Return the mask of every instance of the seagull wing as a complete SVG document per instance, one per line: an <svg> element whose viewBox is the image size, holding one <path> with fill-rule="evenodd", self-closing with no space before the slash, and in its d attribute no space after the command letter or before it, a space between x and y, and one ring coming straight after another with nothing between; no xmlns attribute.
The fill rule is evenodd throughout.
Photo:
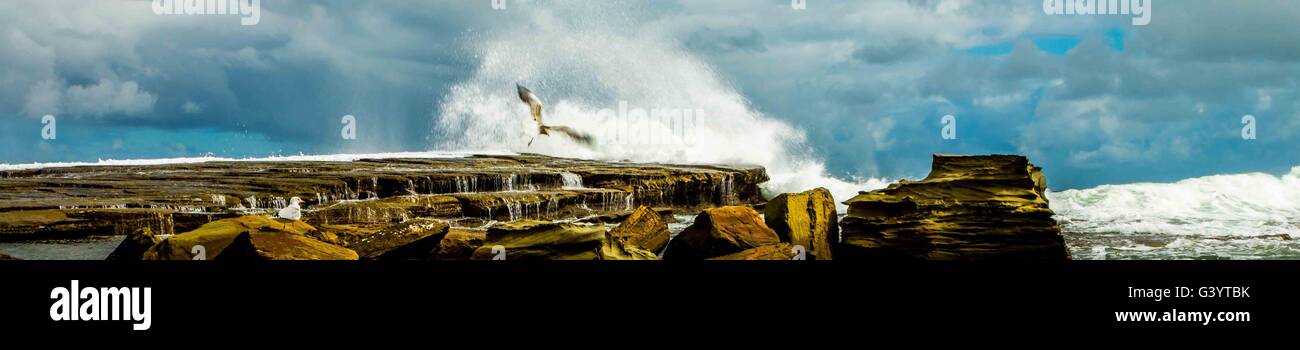
<svg viewBox="0 0 1300 350"><path fill-rule="evenodd" d="M290 220L299 220L301 217L301 210L296 206L289 206L284 208L279 211L277 217Z"/></svg>
<svg viewBox="0 0 1300 350"><path fill-rule="evenodd" d="M591 146L595 139L589 134L564 126L542 126L548 131L555 131L563 134L577 142L587 146Z"/></svg>
<svg viewBox="0 0 1300 350"><path fill-rule="evenodd" d="M543 124L542 113L542 105L540 99L528 89L517 84L518 93L521 100L522 101L529 105L533 119L539 126Z"/></svg>

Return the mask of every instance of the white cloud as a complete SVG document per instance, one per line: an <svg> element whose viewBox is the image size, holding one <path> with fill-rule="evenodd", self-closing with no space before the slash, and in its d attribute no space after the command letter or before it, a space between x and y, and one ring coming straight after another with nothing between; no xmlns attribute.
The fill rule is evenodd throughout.
<svg viewBox="0 0 1300 350"><path fill-rule="evenodd" d="M128 81L120 83L108 80L101 80L98 84L89 86L79 85L73 85L66 90L63 103L68 113L74 116L88 116L97 117L117 114L131 116L137 116L151 111L157 101L157 97L146 91L141 90L136 82Z"/></svg>
<svg viewBox="0 0 1300 350"><path fill-rule="evenodd" d="M35 117L46 115L59 115L62 111L63 88L60 82L53 80L42 80L32 85L29 89L26 95L23 110L23 114L28 116Z"/></svg>

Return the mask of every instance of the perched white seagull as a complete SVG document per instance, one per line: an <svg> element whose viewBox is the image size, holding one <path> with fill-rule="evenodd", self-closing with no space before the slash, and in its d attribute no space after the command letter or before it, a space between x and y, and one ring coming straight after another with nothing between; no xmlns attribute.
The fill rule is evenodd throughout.
<svg viewBox="0 0 1300 350"><path fill-rule="evenodd" d="M539 135L547 135L553 131L567 136L577 142L587 146L591 145L593 141L592 135L587 134L565 126L548 126L543 123L543 109L540 99L528 89L517 84L517 88L520 99L524 102L529 105L533 119L537 124L539 128ZM527 145L531 146L532 138Z"/></svg>
<svg viewBox="0 0 1300 350"><path fill-rule="evenodd" d="M300 220L302 215L300 206L301 200L299 197L292 197L290 200L290 204L278 212L277 217L281 218L295 221Z"/></svg>

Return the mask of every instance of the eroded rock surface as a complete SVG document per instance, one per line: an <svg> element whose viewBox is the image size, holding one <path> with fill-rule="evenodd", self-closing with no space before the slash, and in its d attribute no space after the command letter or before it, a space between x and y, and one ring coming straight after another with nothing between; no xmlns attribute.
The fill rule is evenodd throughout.
<svg viewBox="0 0 1300 350"><path fill-rule="evenodd" d="M893 259L1027 259L1060 260L1070 258L1062 236L1044 194L1047 185L1040 168L1033 166L1025 157L1008 155L980 156L934 155L932 172L922 181L902 181L880 190L863 193L847 201L848 214L841 222L843 242L835 252L835 259L856 258Z"/></svg>

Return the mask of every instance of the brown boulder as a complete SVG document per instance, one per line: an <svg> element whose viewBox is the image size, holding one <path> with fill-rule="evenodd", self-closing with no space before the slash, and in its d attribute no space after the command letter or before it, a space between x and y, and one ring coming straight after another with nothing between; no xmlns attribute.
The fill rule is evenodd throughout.
<svg viewBox="0 0 1300 350"><path fill-rule="evenodd" d="M646 206L642 206L635 211L622 223L609 232L611 238L618 240L627 245L632 245L651 252L658 252L667 246L670 236L669 228L659 213Z"/></svg>
<svg viewBox="0 0 1300 350"><path fill-rule="evenodd" d="M452 228L445 236L440 243L437 251L436 258L440 260L467 260L471 258L476 250L482 246L486 237L486 231L471 230Z"/></svg>
<svg viewBox="0 0 1300 350"><path fill-rule="evenodd" d="M663 259L699 260L736 253L756 247L781 243L778 235L766 225L754 209L744 206L730 206L704 210L696 218L693 224L681 232L670 242Z"/></svg>
<svg viewBox="0 0 1300 350"><path fill-rule="evenodd" d="M358 241L350 246L364 259L432 259L437 252L439 244L448 232L449 225L441 221L430 219L414 219L405 222L391 225Z"/></svg>
<svg viewBox="0 0 1300 350"><path fill-rule="evenodd" d="M831 260L833 246L839 242L839 231L836 205L830 191L824 188L819 188L800 193L782 194L768 202L765 208L765 223L776 232L783 242L804 247L808 260Z"/></svg>

